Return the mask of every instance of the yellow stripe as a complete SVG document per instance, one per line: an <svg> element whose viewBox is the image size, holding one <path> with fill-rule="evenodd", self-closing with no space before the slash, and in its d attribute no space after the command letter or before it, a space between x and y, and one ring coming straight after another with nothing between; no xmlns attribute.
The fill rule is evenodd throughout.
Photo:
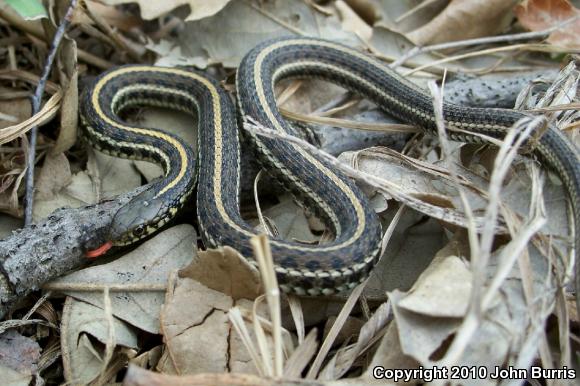
<svg viewBox="0 0 580 386"><path fill-rule="evenodd" d="M323 248L317 247L316 250L335 250L344 248L356 242L361 236L366 226L365 221L364 210L360 202L347 184L317 159L297 145L292 145L297 152L310 162L318 169L322 171L345 194L355 209L357 219L356 229L355 233L348 239L341 243L330 247ZM283 132L284 130L281 124L276 118L270 107L265 94L264 85L260 76L264 59L273 51L290 45L303 44L312 43L308 40L298 40L296 41L284 41L273 44L260 52L254 64L254 83L256 84L258 97L269 119L270 123L278 130ZM320 197L317 202L321 203Z"/></svg>
<svg viewBox="0 0 580 386"><path fill-rule="evenodd" d="M95 87L95 91L92 95L92 104L95 108L96 112L101 118L101 119L109 124L118 128L139 134L159 138L171 144L178 152L181 162L181 166L177 176L166 185L157 195L158 197L173 187L182 179L186 172L186 167L188 163L187 155L186 151L179 141L161 132L151 130L143 128L136 128L124 125L119 122L114 121L104 114L99 101L101 91L105 84L112 79L120 75L132 72L165 72L175 74L176 72L182 75L191 77L201 81L203 78L194 76L195 74L175 69L159 68L151 69L153 68L142 66L144 67L138 67L122 68L109 73L99 80Z"/></svg>
<svg viewBox="0 0 580 386"><path fill-rule="evenodd" d="M222 114L219 93L212 83L203 77L191 72L173 68L134 66L135 67L121 68L109 73L99 80L95 87L91 100L97 114L107 123L117 128L162 139L168 142L177 150L181 160L181 167L176 177L171 181L159 192L158 196L166 192L177 184L184 177L188 161L186 152L182 145L173 138L159 132L144 128L136 128L124 125L111 119L104 114L99 101L99 97L102 89L107 82L114 78L127 73L136 72L160 72L187 77L198 81L210 92L214 118L214 152L215 156L213 181L214 185L214 197L216 206L223 221L236 231L250 238L255 234L244 229L230 218L225 209L221 195L222 155L223 148L222 133ZM347 194L353 203L359 219L356 235L344 242L336 245L324 246L311 246L290 245L284 241L271 240L271 244L286 247L303 252L314 251L335 251L343 248L353 243L362 233L364 229L364 213L362 207L347 185L317 160L301 149L297 148L301 153L317 167L319 167ZM263 89L262 83L258 81L258 86ZM274 119L272 123L279 125Z"/></svg>

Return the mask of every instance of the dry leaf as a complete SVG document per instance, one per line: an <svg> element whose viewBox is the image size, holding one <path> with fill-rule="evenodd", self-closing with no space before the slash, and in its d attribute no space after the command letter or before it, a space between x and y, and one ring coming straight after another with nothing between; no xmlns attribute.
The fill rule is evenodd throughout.
<svg viewBox="0 0 580 386"><path fill-rule="evenodd" d="M225 372L228 368L228 344L231 329L227 312L233 305L233 301L230 297L219 292L208 288L190 278L179 278L176 283L175 288L168 290L167 297L161 313L161 330L166 345L166 349L157 368L162 372L172 374L190 374L206 372Z"/></svg>
<svg viewBox="0 0 580 386"><path fill-rule="evenodd" d="M185 20L190 21L199 20L213 15L225 7L230 0L215 0L211 1L203 0L170 0L158 1L136 0L104 0L104 3L111 5L115 5L129 3L135 3L139 4L143 19L148 20L154 19L164 15L176 8L183 5L189 5L191 11Z"/></svg>
<svg viewBox="0 0 580 386"><path fill-rule="evenodd" d="M60 73L60 81L63 91L63 97L60 108L60 130L55 144L51 150L52 155L68 150L77 142L79 94L78 83L77 50L76 41L65 36L60 47L58 60L60 65L58 67L62 69Z"/></svg>
<svg viewBox="0 0 580 386"><path fill-rule="evenodd" d="M387 148L375 147L356 152L346 152L340 155L339 159L348 164L356 164L359 170L387 180L392 184L396 184L398 189L419 198L423 201L442 208L462 208L462 203L455 184L450 174L445 168L429 162L414 159ZM472 206L472 210L476 211L484 207L486 202L482 197L482 193L477 191L478 186L484 186L484 181L478 176L466 170L461 170L459 176L464 185L464 190Z"/></svg>
<svg viewBox="0 0 580 386"><path fill-rule="evenodd" d="M102 361L104 349L104 344L108 341L109 329L112 328L114 333L112 342L116 346L122 346L137 349L137 334L124 323L113 317L113 323L111 327L103 309L81 301L68 297L64 304L61 326L61 344L65 379L71 384L87 384L98 376L104 366ZM96 345L90 340L89 335L101 342L102 346Z"/></svg>
<svg viewBox="0 0 580 386"><path fill-rule="evenodd" d="M510 266L502 247L494 252L485 271L472 274L484 275L488 281L496 272L511 268L510 276L501 285L500 296L495 296L489 301L482 317L468 336L457 335L457 330L463 326L462 319L469 303L472 273L466 270L465 264L452 255L446 255L459 250L468 251L467 245L455 245L453 242L442 250L432 266L423 273L412 290L405 294L397 290L390 293L400 344L400 352L393 353L391 345L383 342L377 353L373 364L378 365L382 361L386 362L389 368L396 365L396 357L403 354L417 361L424 366L440 365L437 361L444 357L450 343L450 337L465 339L465 349L458 360L457 365L473 366L484 365L489 369L509 363L513 363L509 353L520 352L533 324L534 314L540 312L539 307L551 308L549 304L535 306L527 303L517 265ZM531 285L530 301L546 293L553 293L552 284L543 282L550 270L549 263L531 247L530 251ZM470 379L469 384L488 385L490 381L485 379ZM392 335L388 333L384 339L392 339Z"/></svg>
<svg viewBox="0 0 580 386"><path fill-rule="evenodd" d="M438 257L434 259L430 266L424 271L406 297L399 302L399 306L411 311L433 316L438 317L452 317L459 318L464 316L469 304L471 294L472 282L472 275L468 265L458 256L450 256Z"/></svg>
<svg viewBox="0 0 580 386"><path fill-rule="evenodd" d="M354 12L370 26L374 25L374 24L379 18L380 11L379 10L379 3L372 0L344 0Z"/></svg>
<svg viewBox="0 0 580 386"><path fill-rule="evenodd" d="M376 379L373 375L373 369L378 366L381 366L388 369L413 369L419 367L419 363L411 357L403 354L400 343L398 329L395 321L390 324L386 333L382 339L372 359L365 372L361 377L364 379L372 380Z"/></svg>
<svg viewBox="0 0 580 386"><path fill-rule="evenodd" d="M3 385L8 386L29 386L33 378L32 375L23 374L4 365L0 364L0 374L2 381Z"/></svg>
<svg viewBox="0 0 580 386"><path fill-rule="evenodd" d="M247 260L231 247L226 246L219 249L212 249L204 251L200 251L197 258L179 272L180 277L193 279L207 287L228 295L236 299L253 299L263 292L260 278L258 270L252 265Z"/></svg>
<svg viewBox="0 0 580 386"><path fill-rule="evenodd" d="M526 0L515 6L514 11L520 22L523 26L532 31L540 31L554 26L566 20L580 15L580 11L576 8L567 0ZM547 40L552 44L569 48L576 49L580 48L580 18L556 31L552 32Z"/></svg>
<svg viewBox="0 0 580 386"><path fill-rule="evenodd" d="M90 176L84 170L71 176L68 162L63 154L52 156L47 156L44 166L41 170L37 187L37 195L33 212L33 217L35 221L47 216L56 209L63 207L76 207L96 203L106 197L112 197L133 189L141 185L141 178L132 165L132 161L115 158L99 152L89 152L89 160L87 167Z"/></svg>
<svg viewBox="0 0 580 386"><path fill-rule="evenodd" d="M22 220L13 217L8 215L0 214L0 240L11 235L13 231L20 228L24 225Z"/></svg>
<svg viewBox="0 0 580 386"><path fill-rule="evenodd" d="M406 297L405 293L396 290L389 293L398 330L402 353L415 359L420 363L425 365L429 363L434 352L438 350L441 346L456 330L461 324L461 319L457 318L434 318L405 309L399 306L399 303Z"/></svg>
<svg viewBox="0 0 580 386"><path fill-rule="evenodd" d="M376 3L376 21L375 26L380 25L390 30L398 32L403 34L416 29L428 23L440 13L448 4L449 0L408 1L393 0L382 0Z"/></svg>
<svg viewBox="0 0 580 386"><path fill-rule="evenodd" d="M64 154L59 154L52 156L47 156L38 176L35 189L36 193L36 200L40 201L53 199L58 195L61 190L71 183L72 176L69 162Z"/></svg>
<svg viewBox="0 0 580 386"><path fill-rule="evenodd" d="M435 255L446 244L446 237L444 229L438 221L433 219L425 220L425 216L415 211L407 209L399 221L390 240L385 252L371 274L364 293L369 299L384 301L386 297L385 293L394 289L409 289L429 264ZM380 214L383 221L383 230L387 227L397 208L390 208L386 213Z"/></svg>
<svg viewBox="0 0 580 386"><path fill-rule="evenodd" d="M269 208L263 211L263 215L274 222L280 238L288 240L295 240L305 242L315 242L320 238L313 234L309 227L308 221L302 208L298 206L291 195L285 195L280 198L280 203ZM254 220L249 223L257 226L258 232L263 231L261 225L257 225L257 221Z"/></svg>
<svg viewBox="0 0 580 386"><path fill-rule="evenodd" d="M30 117L31 113L31 104L29 99L25 98L15 98L10 100L0 100L0 129L3 129L7 127L23 121Z"/></svg>
<svg viewBox="0 0 580 386"><path fill-rule="evenodd" d="M142 19L135 15L125 12L118 7L102 4L100 2L92 0L83 0L92 13L98 14L102 18L110 25L122 31L127 32L140 27L143 23ZM71 24L93 24L93 22L80 7L76 7Z"/></svg>
<svg viewBox="0 0 580 386"><path fill-rule="evenodd" d="M295 34L328 38L352 46L360 45L360 41L354 34L344 31L337 15L328 16L319 12L302 1L292 1L274 0L266 2L252 0L250 1L232 1L225 8L215 15L195 23L187 23L184 31L180 36L180 44L186 56L193 57L206 58L208 63L221 63L227 67L237 67L242 57L257 44L265 40Z"/></svg>
<svg viewBox="0 0 580 386"><path fill-rule="evenodd" d="M159 312L164 300L164 296L162 290L170 273L180 268L194 257L196 246L196 234L194 228L189 225L178 225L160 233L131 252L109 263L87 268L73 273L50 282L46 288L57 288L61 291L80 300L102 307L103 298L102 293L104 286L124 287L139 286L140 290L136 292L129 289L125 292L121 291L111 292L111 301L114 315L143 330L153 333L159 333ZM74 290L79 287L79 291Z"/></svg>
<svg viewBox="0 0 580 386"><path fill-rule="evenodd" d="M192 66L201 69L205 69L208 64L206 58L202 57L191 57L184 54L181 47L175 43L168 40L162 39L157 43L149 38L145 48L155 53L157 57L154 65L165 67Z"/></svg>
<svg viewBox="0 0 580 386"><path fill-rule="evenodd" d="M94 196L93 200L99 201L105 198L110 198L134 189L141 185L141 178L139 174L133 166L133 161L125 159L121 159L96 151L89 151L89 159L87 163L87 172L93 179L91 188Z"/></svg>
<svg viewBox="0 0 580 386"><path fill-rule="evenodd" d="M352 32L361 38L365 42L369 42L372 36L372 28L361 18L355 12L345 1L341 0L337 0L334 4L339 14L340 18L342 22L342 28L346 31Z"/></svg>
<svg viewBox="0 0 580 386"><path fill-rule="evenodd" d="M13 371L21 375L23 379L27 377L29 381L38 370L38 364L40 357L41 348L35 340L24 336L17 332L17 330L11 329L0 335L0 374L4 374L2 367ZM6 380L2 377L3 385Z"/></svg>
<svg viewBox="0 0 580 386"><path fill-rule="evenodd" d="M509 24L513 17L511 10L518 0L489 0L485 1L475 0L453 0L449 4L440 14L425 25L405 35L418 46L488 36L493 36L503 31Z"/></svg>

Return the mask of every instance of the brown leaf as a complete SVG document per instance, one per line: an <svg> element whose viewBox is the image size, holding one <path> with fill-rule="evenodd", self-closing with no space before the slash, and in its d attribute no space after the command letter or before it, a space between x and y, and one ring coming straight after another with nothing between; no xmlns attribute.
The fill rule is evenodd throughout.
<svg viewBox="0 0 580 386"><path fill-rule="evenodd" d="M91 12L97 14L113 27L117 28L122 31L127 32L140 27L144 22L137 16L127 12L114 6L105 5L93 0L85 0L85 5L90 8ZM82 24L93 24L94 22L86 14L81 7L77 7L73 16L72 25Z"/></svg>
<svg viewBox="0 0 580 386"><path fill-rule="evenodd" d="M116 347L129 347L135 350L138 348L137 333L131 326L116 318L107 316L106 311L96 306L67 297L62 313L61 334L61 344L65 379L72 384L87 384L96 378L103 369L103 344L107 343L112 344ZM109 329L112 329L113 336L109 336Z"/></svg>
<svg viewBox="0 0 580 386"><path fill-rule="evenodd" d="M544 30L573 17L580 15L580 11L576 8L567 0L526 0L516 6L514 11L519 20L522 25L532 31ZM576 49L580 48L580 19L579 19L550 34L547 40L552 44Z"/></svg>
<svg viewBox="0 0 580 386"><path fill-rule="evenodd" d="M38 368L38 362L40 358L40 348L37 342L27 337L23 336L14 330L9 330L0 336L0 365L4 366L23 374L30 375L36 372Z"/></svg>
<svg viewBox="0 0 580 386"><path fill-rule="evenodd" d="M226 295L208 288L189 278L182 278L177 281L175 288L168 290L167 297L160 316L161 329L167 348L160 361L159 368L165 373L190 374L205 372L224 372L228 367L228 342L231 328L229 322L227 312L233 305L232 299Z"/></svg>
<svg viewBox="0 0 580 386"><path fill-rule="evenodd" d="M232 248L226 246L220 249L202 251L198 253L199 258L195 259L192 263L180 271L180 277L193 279L212 289L231 296L235 299L253 299L262 293L261 287L261 281L257 269L249 264L248 261Z"/></svg>
<svg viewBox="0 0 580 386"><path fill-rule="evenodd" d="M21 122L30 117L31 111L31 106L30 102L28 98L16 98L9 100L0 100L0 129L2 129L15 124Z"/></svg>
<svg viewBox="0 0 580 386"><path fill-rule="evenodd" d="M128 3L138 3L140 7L142 18L148 20L157 18L164 15L174 9L185 4L189 5L191 12L185 19L187 21L199 20L211 16L215 14L225 7L230 0L209 1L199 0L177 0L155 1L133 0L106 0L105 3L110 5L114 5Z"/></svg>
<svg viewBox="0 0 580 386"><path fill-rule="evenodd" d="M486 1L474 0L454 0L438 15L427 24L406 35L411 41L418 45L432 44L495 35L503 31L511 21L512 17L511 9L518 0L490 0Z"/></svg>

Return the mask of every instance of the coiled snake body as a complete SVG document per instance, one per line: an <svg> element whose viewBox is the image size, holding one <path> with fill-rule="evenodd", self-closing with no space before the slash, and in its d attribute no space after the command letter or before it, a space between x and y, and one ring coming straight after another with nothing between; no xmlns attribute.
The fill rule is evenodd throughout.
<svg viewBox="0 0 580 386"><path fill-rule="evenodd" d="M84 95L81 104L81 117L86 134L93 146L107 153L123 157L152 160L163 165L166 174L116 213L110 233L110 240L117 245L132 243L150 234L170 220L192 192L197 182L198 221L204 244L209 247L227 245L234 247L247 257L252 257L248 239L256 232L241 218L239 209L240 149L235 108L228 96L215 81L200 73L181 69L144 66L123 66L102 74ZM351 288L366 277L378 259L381 236L380 223L358 188L347 178L325 161L288 142L249 133L248 138L261 159L286 187L320 215L336 236L332 242L319 245L309 245L277 239L270 240L276 271L282 290L299 294L328 294ZM241 117L249 116L266 127L296 135L295 129L284 120L276 107L274 85L280 79L300 77L317 77L336 83L369 99L400 120L419 126L429 132L436 130L432 99L425 91L403 78L376 59L339 44L311 38L282 38L260 44L247 54L238 69L236 81L238 108ZM512 110L467 108L445 103L443 113L446 126L458 129L448 132L452 139L467 142L481 142L480 137L469 134L474 132L501 139L510 127L526 115ZM575 226L580 222L580 171L577 148L556 129L550 127L534 145L534 153L560 176L571 201ZM118 118L118 113L129 106L160 106L197 114L199 127L198 160L182 139L163 131L129 125ZM579 245L577 236L574 243L577 251Z"/></svg>

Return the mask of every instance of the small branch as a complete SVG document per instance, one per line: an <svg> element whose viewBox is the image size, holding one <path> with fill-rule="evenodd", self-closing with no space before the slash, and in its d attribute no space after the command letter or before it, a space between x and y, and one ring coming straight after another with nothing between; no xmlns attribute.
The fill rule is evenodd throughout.
<svg viewBox="0 0 580 386"><path fill-rule="evenodd" d="M77 0L71 0L69 7L54 36L44 68L42 75L36 88L35 93L32 99L32 114L33 116L39 112L42 99L46 83L50 74L53 62L57 52L58 48L67 28L70 23ZM25 225L30 225L32 221L34 186L34 172L38 126L34 126L31 131L29 150L27 156L26 186L25 203Z"/></svg>
<svg viewBox="0 0 580 386"><path fill-rule="evenodd" d="M109 39L119 48L127 53L131 60L137 63L141 63L141 58L139 53L128 44L119 33L115 32L102 16L93 12L85 1L82 1L81 4L83 9L87 15L95 24L101 28Z"/></svg>
<svg viewBox="0 0 580 386"><path fill-rule="evenodd" d="M444 43L421 47L415 47L410 50L404 55L389 65L391 68L395 68L401 65L409 59L419 55L435 51L468 46L496 43L520 40L527 40L544 37L555 31L560 29L577 20L580 16L576 16L565 20L547 29L540 31L513 34L497 36L478 38Z"/></svg>
<svg viewBox="0 0 580 386"><path fill-rule="evenodd" d="M36 38L41 40L42 43L46 44L46 40L47 38L41 28L37 28L37 24L27 22L15 13L10 11L8 7L4 8L0 7L0 18L6 21L6 23ZM82 49L78 48L77 51L78 59L101 69L105 70L112 67L112 63L105 60Z"/></svg>
<svg viewBox="0 0 580 386"><path fill-rule="evenodd" d="M95 248L103 243L112 220L118 209L143 190L144 186L113 200L81 208L67 209L60 209L54 212L46 219L38 224L34 224L15 232L9 237L0 241L0 318L7 313L19 299L42 287L47 282L70 271L86 265L90 262L84 255L85 250ZM53 286L54 290L59 290L58 286ZM136 291L141 288L130 288Z"/></svg>

